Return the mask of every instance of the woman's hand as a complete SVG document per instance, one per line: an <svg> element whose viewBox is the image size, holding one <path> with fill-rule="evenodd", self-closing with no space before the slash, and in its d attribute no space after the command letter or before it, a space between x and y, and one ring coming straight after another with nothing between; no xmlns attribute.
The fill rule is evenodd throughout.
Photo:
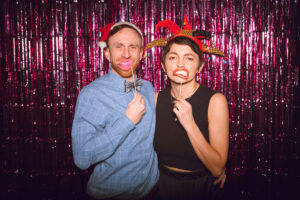
<svg viewBox="0 0 300 200"><path fill-rule="evenodd" d="M190 103L184 99L178 99L173 101L174 105L173 111L176 115L179 121L183 127L187 130L195 123L192 111L192 107Z"/></svg>
<svg viewBox="0 0 300 200"><path fill-rule="evenodd" d="M214 184L216 184L220 183L220 188L223 188L225 183L226 177L225 169L224 171L214 182Z"/></svg>

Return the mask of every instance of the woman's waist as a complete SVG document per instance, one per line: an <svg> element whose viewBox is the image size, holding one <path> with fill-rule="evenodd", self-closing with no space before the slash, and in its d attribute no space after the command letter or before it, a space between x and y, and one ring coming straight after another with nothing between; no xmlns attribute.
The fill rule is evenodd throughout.
<svg viewBox="0 0 300 200"><path fill-rule="evenodd" d="M180 168L175 165L172 165L172 166L159 162L159 169L162 171L173 174L177 174L183 176L201 176L205 174L210 174L210 172L206 168L188 169Z"/></svg>
<svg viewBox="0 0 300 200"><path fill-rule="evenodd" d="M200 171L207 170L207 169L203 163L197 158L194 157L196 156L185 156L187 157L179 156L172 156L168 155L164 156L164 154L158 154L158 158L159 162L160 163L170 168L170 170L172 170L182 172L187 172Z"/></svg>

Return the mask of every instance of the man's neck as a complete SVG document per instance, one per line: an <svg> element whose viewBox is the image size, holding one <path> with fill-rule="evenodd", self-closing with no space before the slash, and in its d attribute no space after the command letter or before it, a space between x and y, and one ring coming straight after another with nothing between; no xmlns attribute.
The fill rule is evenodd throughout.
<svg viewBox="0 0 300 200"><path fill-rule="evenodd" d="M135 81L135 73L134 76L129 77L127 78L123 78L128 81L133 82Z"/></svg>
<svg viewBox="0 0 300 200"><path fill-rule="evenodd" d="M135 81L135 72L133 72L133 76L128 77L124 77L120 76L120 74L116 72L112 67L111 70L111 71L118 76L128 81L133 82Z"/></svg>

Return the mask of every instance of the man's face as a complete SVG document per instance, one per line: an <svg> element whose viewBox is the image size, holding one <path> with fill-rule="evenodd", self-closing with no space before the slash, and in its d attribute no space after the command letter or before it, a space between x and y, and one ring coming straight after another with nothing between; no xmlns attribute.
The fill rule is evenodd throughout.
<svg viewBox="0 0 300 200"><path fill-rule="evenodd" d="M142 42L140 37L138 33L134 30L130 28L124 28L119 31L109 38L108 45L109 46L105 51L105 57L110 61L113 72L122 77L130 81L132 77L131 66L134 73L138 66L141 59L143 53L142 48Z"/></svg>

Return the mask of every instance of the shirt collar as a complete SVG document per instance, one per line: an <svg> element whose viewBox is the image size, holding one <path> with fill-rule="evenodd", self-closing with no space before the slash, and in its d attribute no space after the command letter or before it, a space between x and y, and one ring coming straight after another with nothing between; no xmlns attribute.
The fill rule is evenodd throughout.
<svg viewBox="0 0 300 200"><path fill-rule="evenodd" d="M116 74L111 70L111 66L110 65L109 70L107 75L114 87L121 91L125 93L125 87L124 82L125 84L125 79L120 76ZM135 80L137 80L137 76L135 73Z"/></svg>

